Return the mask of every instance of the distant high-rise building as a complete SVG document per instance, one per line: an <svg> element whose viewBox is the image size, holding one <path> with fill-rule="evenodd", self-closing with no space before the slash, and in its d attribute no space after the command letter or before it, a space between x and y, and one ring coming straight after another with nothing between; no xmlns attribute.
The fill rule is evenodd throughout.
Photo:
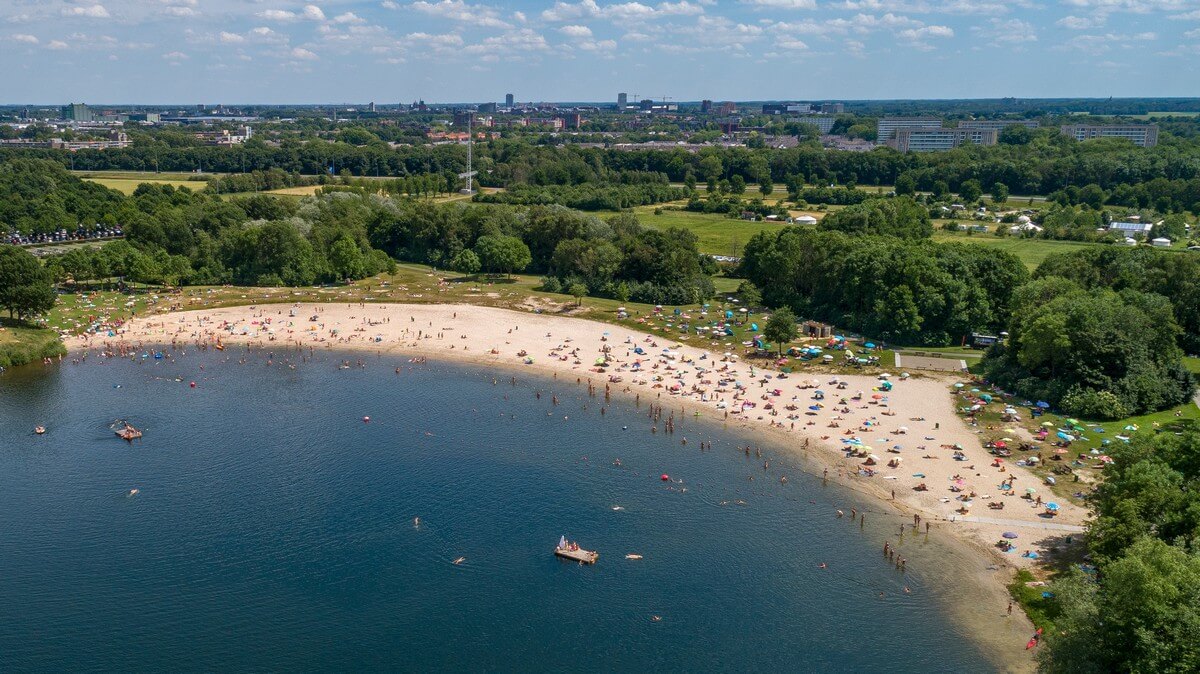
<svg viewBox="0 0 1200 674"><path fill-rule="evenodd" d="M649 111L653 109L654 100L650 99L643 99L639 101L639 106L641 110Z"/></svg>
<svg viewBox="0 0 1200 674"><path fill-rule="evenodd" d="M1158 134L1158 125L1065 125L1060 128L1062 133L1081 141L1097 138L1107 137L1126 138L1139 147L1153 147L1157 144Z"/></svg>
<svg viewBox="0 0 1200 674"><path fill-rule="evenodd" d="M567 113L563 113L561 117L565 128L576 129L580 128L582 121L580 113L574 112L569 112Z"/></svg>
<svg viewBox="0 0 1200 674"><path fill-rule="evenodd" d="M820 112L823 114L842 114L844 111L844 103L823 103L820 107Z"/></svg>
<svg viewBox="0 0 1200 674"><path fill-rule="evenodd" d="M713 104L711 100L706 99L701 101L701 105L700 109L701 113L707 113L711 112Z"/></svg>
<svg viewBox="0 0 1200 674"><path fill-rule="evenodd" d="M830 116L803 116L805 117L794 118L797 122L817 127L821 134L829 134L837 119Z"/></svg>
<svg viewBox="0 0 1200 674"><path fill-rule="evenodd" d="M483 113L495 113L497 109L497 104L493 102L491 103L483 103L478 106L478 112Z"/></svg>
<svg viewBox="0 0 1200 674"><path fill-rule="evenodd" d="M474 121L475 115L474 111L464 110L455 110L453 117L453 124L456 128L460 126L465 128L468 124Z"/></svg>
<svg viewBox="0 0 1200 674"><path fill-rule="evenodd" d="M617 98L617 105L618 109L623 110L627 106L628 102L628 97L627 93L618 93Z"/></svg>
<svg viewBox="0 0 1200 674"><path fill-rule="evenodd" d="M762 107L762 114L767 115L778 115L790 113L799 113L804 114L809 113L813 110L811 104L803 103L775 103L773 104L764 104Z"/></svg>
<svg viewBox="0 0 1200 674"><path fill-rule="evenodd" d="M889 145L902 152L921 152L949 150L965 144L988 145L996 145L998 132L994 129L944 128L939 127L921 128L896 128Z"/></svg>
<svg viewBox="0 0 1200 674"><path fill-rule="evenodd" d="M70 103L62 108L62 118L68 120L79 122L90 122L94 121L94 115L91 109L87 105L82 103L78 104Z"/></svg>
<svg viewBox="0 0 1200 674"><path fill-rule="evenodd" d="M367 108L368 112L372 112L372 113L376 112L376 105L373 101L369 103Z"/></svg>
<svg viewBox="0 0 1200 674"><path fill-rule="evenodd" d="M920 128L927 129L941 127L941 118L933 117L898 117L880 117L877 122L877 142L882 143L892 139L898 129L907 128Z"/></svg>
<svg viewBox="0 0 1200 674"><path fill-rule="evenodd" d="M514 96L511 92L505 95L505 107L511 109L514 105Z"/></svg>
<svg viewBox="0 0 1200 674"><path fill-rule="evenodd" d="M722 115L732 115L736 113L737 109L736 104L731 101L725 101L716 105L715 114Z"/></svg>
<svg viewBox="0 0 1200 674"><path fill-rule="evenodd" d="M1039 124L1037 120L1014 119L991 119L987 120L966 120L959 122L958 128L983 129L991 129L1000 131L1010 126L1017 125L1032 129L1038 128Z"/></svg>

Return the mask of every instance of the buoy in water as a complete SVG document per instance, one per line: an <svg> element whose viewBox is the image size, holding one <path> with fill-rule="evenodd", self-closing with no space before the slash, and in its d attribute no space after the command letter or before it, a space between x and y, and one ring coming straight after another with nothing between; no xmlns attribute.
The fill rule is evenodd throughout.
<svg viewBox="0 0 1200 674"><path fill-rule="evenodd" d="M190 383L190 387L192 388L196 388L196 383L195 381L191 381Z"/></svg>
<svg viewBox="0 0 1200 674"><path fill-rule="evenodd" d="M669 481L670 479L668 474L662 474L661 476L661 480L664 481Z"/></svg>
<svg viewBox="0 0 1200 674"><path fill-rule="evenodd" d="M369 423L370 421L370 417L368 416L364 416L362 419L364 423Z"/></svg>

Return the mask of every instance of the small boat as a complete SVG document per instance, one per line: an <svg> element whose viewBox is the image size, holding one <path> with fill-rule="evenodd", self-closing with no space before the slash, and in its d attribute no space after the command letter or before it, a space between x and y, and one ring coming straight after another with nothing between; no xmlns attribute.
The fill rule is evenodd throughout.
<svg viewBox="0 0 1200 674"><path fill-rule="evenodd" d="M40 425L35 427L34 432L38 435L42 435L46 433L46 428Z"/></svg>
<svg viewBox="0 0 1200 674"><path fill-rule="evenodd" d="M119 421L114 424L113 429L117 437L128 442L141 438L143 435L142 431L134 427L126 421Z"/></svg>
<svg viewBox="0 0 1200 674"><path fill-rule="evenodd" d="M598 558L598 552L586 550L579 547L577 543L566 541L565 537L560 537L560 541L554 550L554 554L558 557L578 562L582 564L594 564Z"/></svg>
<svg viewBox="0 0 1200 674"><path fill-rule="evenodd" d="M639 560L643 559L643 556L639 554L634 554L633 553L625 555L625 559L630 560Z"/></svg>

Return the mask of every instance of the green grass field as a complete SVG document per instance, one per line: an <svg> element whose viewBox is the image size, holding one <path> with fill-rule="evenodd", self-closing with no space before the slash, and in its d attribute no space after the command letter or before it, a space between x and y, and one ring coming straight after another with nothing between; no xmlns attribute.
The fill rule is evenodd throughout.
<svg viewBox="0 0 1200 674"><path fill-rule="evenodd" d="M948 232L938 229L934 231L933 240L939 242L958 242L991 247L1010 252L1017 256L1030 270L1034 269L1052 253L1068 252L1106 244L1038 239L1029 239L1014 237L997 237L991 234L978 234L970 236L960 232Z"/></svg>
<svg viewBox="0 0 1200 674"><path fill-rule="evenodd" d="M139 185L144 183L167 184L177 187L187 187L195 191L201 190L205 188L207 181L192 179L202 175L183 172L166 172L162 173L127 171L76 171L75 174L82 179L97 183L128 195L133 193ZM201 174L206 177L210 177L215 174Z"/></svg>
<svg viewBox="0 0 1200 674"><path fill-rule="evenodd" d="M199 191L204 189L207 183L203 181L198 181L167 179L114 178L108 177L101 177L93 178L89 177L84 179L121 192L127 195L132 194L139 185L146 183L170 185L177 188L186 187L194 191Z"/></svg>
<svg viewBox="0 0 1200 674"><path fill-rule="evenodd" d="M659 215L655 215L655 206L643 206L634 209L639 221L649 227L664 229L670 227L679 227L693 231L699 237L699 250L707 254L741 256L743 247L752 236L763 230L778 231L784 224L759 221L753 222L728 217L722 214L709 214L685 211L665 210Z"/></svg>
<svg viewBox="0 0 1200 674"><path fill-rule="evenodd" d="M66 352L57 334L51 330L33 327L0 318L0 367L8 367L35 362L47 357L54 357Z"/></svg>

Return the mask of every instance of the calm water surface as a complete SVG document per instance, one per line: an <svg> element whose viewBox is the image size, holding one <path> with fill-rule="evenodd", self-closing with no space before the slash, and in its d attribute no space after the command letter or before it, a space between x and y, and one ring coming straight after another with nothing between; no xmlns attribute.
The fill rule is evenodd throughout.
<svg viewBox="0 0 1200 674"><path fill-rule="evenodd" d="M901 576L880 557L878 539L832 514L858 504L854 496L802 473L794 462L768 451L771 468L734 450L740 438L717 425L687 418L672 436L650 433L645 407L615 397L607 408L575 383L509 375L439 362L392 371L401 359L369 357L366 368L338 369L339 356L324 354L291 370L264 357L196 352L173 360L98 361L0 374L0 670L388 670L448 669L522 671L591 667L606 670L980 672L994 668L946 612L937 568L916 568ZM556 560L550 552L561 533L602 554L591 568ZM147 433L132 445L117 440L108 427L115 418L128 418ZM715 442L713 451L700 452L699 440ZM31 433L37 423L50 428L44 437ZM684 483L660 481L663 472Z"/></svg>

